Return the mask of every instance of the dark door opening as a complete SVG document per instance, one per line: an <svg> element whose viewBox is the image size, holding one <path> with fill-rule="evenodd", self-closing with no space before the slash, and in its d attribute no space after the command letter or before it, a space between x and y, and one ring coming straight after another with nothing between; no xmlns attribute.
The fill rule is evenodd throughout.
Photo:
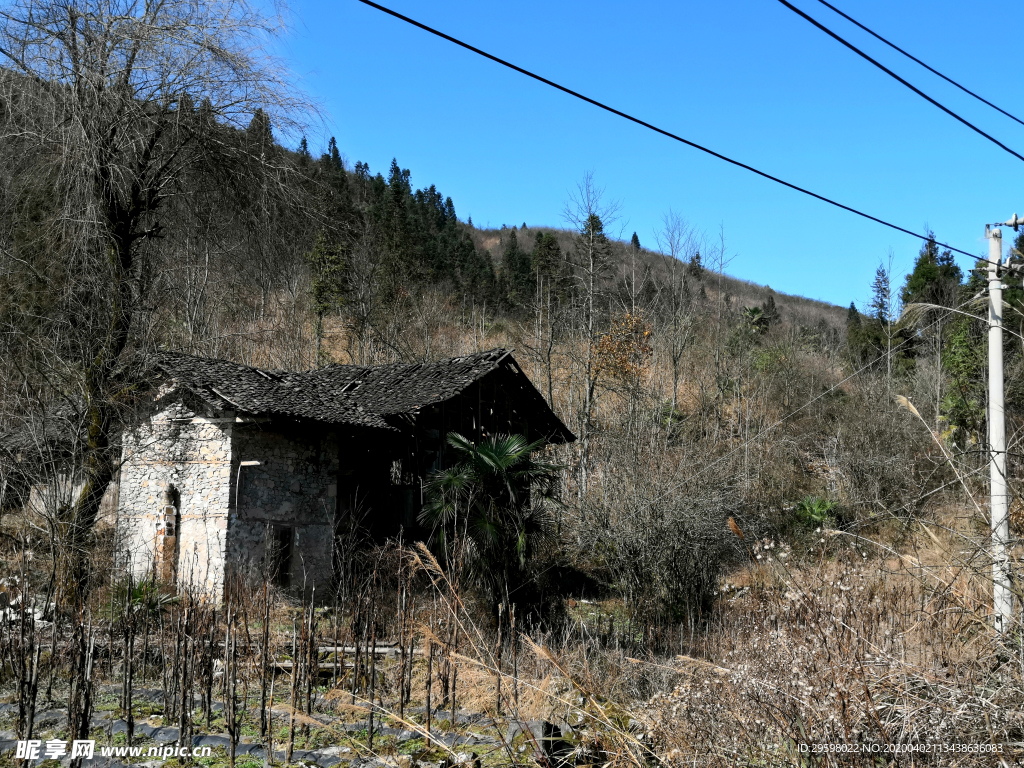
<svg viewBox="0 0 1024 768"><path fill-rule="evenodd" d="M285 589L291 586L291 571L294 536L294 528L276 525L273 531L272 548L270 564L270 574L275 584Z"/></svg>

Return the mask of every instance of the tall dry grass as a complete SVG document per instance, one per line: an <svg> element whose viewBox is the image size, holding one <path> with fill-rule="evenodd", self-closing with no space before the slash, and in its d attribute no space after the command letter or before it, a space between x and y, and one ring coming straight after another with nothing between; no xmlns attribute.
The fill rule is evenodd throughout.
<svg viewBox="0 0 1024 768"><path fill-rule="evenodd" d="M1005 636L995 635L989 615L991 582L986 576L984 548L951 531L940 536L934 529L915 538L917 554L901 553L860 540L845 543L841 532L822 532L815 556L793 567L789 548L764 540L752 546L753 564L737 578L695 658L680 657L674 664L682 676L672 690L654 696L643 710L650 720L652 744L668 763L683 765L889 765L1014 765L1024 753L1024 658L1019 619Z"/></svg>

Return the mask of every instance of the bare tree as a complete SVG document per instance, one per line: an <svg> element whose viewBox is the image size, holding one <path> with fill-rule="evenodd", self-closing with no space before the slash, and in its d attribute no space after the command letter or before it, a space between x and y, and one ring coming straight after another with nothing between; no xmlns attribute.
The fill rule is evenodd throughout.
<svg viewBox="0 0 1024 768"><path fill-rule="evenodd" d="M126 0L17 0L0 8L0 161L11 181L7 191L14 227L25 225L25 201L34 200L37 225L26 249L4 252L5 272L24 276L10 285L24 295L45 296L43 313L5 319L20 336L26 362L25 380L38 389L41 405L51 407L59 400L74 412L85 440L74 462L77 496L65 511L69 578L84 589L84 551L104 493L116 472L120 407L133 387L132 353L145 345L154 301L154 271L169 202L204 175L242 190L282 184L286 170L268 147L271 122L288 130L315 110L290 84L282 67L268 52L268 43L282 29L281 21L242 0L135 2ZM257 140L240 130L255 114Z"/></svg>
<svg viewBox="0 0 1024 768"><path fill-rule="evenodd" d="M592 174L587 173L571 195L563 213L564 218L574 231L573 247L569 255L575 287L574 296L574 324L579 343L577 365L579 372L581 394L578 419L579 457L577 469L578 498L584 498L587 490L595 400L599 371L595 358L595 344L597 339L602 298L606 290L611 268L610 249L605 227L615 219L620 207L618 203L604 201L604 191L596 186Z"/></svg>
<svg viewBox="0 0 1024 768"><path fill-rule="evenodd" d="M655 234L659 249L668 257L668 277L660 285L659 298L665 325L663 334L671 368L672 381L671 406L673 417L677 406L679 384L682 374L683 356L693 332L693 320L691 310L691 298L687 277L688 265L694 262L694 258L699 256L701 248L700 238L681 216L670 209L663 218L663 227Z"/></svg>

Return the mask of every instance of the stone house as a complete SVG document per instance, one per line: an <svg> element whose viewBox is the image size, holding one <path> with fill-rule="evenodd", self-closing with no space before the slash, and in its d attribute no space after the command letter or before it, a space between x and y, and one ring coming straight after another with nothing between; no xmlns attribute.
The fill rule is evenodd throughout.
<svg viewBox="0 0 1024 768"><path fill-rule="evenodd" d="M425 477L447 464L445 436L452 430L475 440L499 433L519 433L554 444L575 440L507 350L498 349L431 363L364 367L341 364L302 373L266 370L175 353L162 353L156 360L144 417L123 438L117 517L118 545L138 578L154 571L161 580L220 594L231 570L268 568L282 586L328 587L335 567L335 532L356 519L378 540L402 530L414 537Z"/></svg>

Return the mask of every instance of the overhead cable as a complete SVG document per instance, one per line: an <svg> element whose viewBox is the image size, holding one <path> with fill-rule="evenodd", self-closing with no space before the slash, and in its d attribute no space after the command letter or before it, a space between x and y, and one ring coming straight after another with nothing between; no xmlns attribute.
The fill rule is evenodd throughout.
<svg viewBox="0 0 1024 768"><path fill-rule="evenodd" d="M929 236L920 234L794 184L724 155L587 96L484 51L476 47L370 0L358 0L364 4L457 45L492 61L599 108L742 169L806 195L889 228L922 240L928 240ZM943 243L936 243L941 247L973 259L979 259L978 255Z"/></svg>
<svg viewBox="0 0 1024 768"><path fill-rule="evenodd" d="M975 93L949 77L943 74L848 15L825 0L817 0L822 4L864 31L947 82L981 102L1018 123L1024 126L1024 121Z"/></svg>
<svg viewBox="0 0 1024 768"><path fill-rule="evenodd" d="M786 0L778 0L785 6L884 72L947 114L1023 162L1024 157L975 125L943 105L873 58Z"/></svg>

